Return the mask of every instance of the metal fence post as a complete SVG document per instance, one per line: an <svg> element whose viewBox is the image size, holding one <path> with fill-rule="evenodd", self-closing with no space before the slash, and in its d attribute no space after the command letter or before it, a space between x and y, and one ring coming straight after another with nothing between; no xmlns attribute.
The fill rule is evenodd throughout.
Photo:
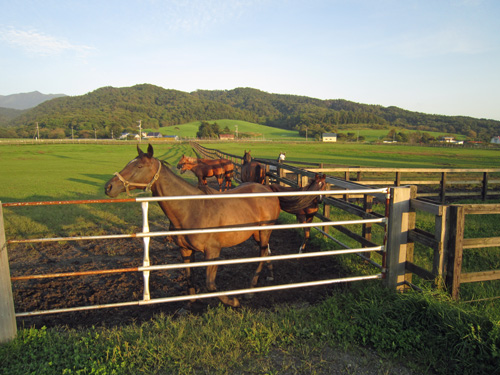
<svg viewBox="0 0 500 375"><path fill-rule="evenodd" d="M17 333L17 329L14 306L11 283L10 272L4 225L3 212L2 206L0 201L0 344L11 340L15 338Z"/></svg>
<svg viewBox="0 0 500 375"><path fill-rule="evenodd" d="M400 291L405 290L405 274L408 245L408 236L410 212L410 207L411 187L394 187L390 189L390 200L386 248L386 265L387 271L385 281L387 287Z"/></svg>

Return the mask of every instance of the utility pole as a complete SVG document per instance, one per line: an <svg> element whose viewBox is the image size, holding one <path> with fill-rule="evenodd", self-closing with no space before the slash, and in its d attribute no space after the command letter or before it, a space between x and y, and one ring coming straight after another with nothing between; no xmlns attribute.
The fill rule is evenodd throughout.
<svg viewBox="0 0 500 375"><path fill-rule="evenodd" d="M237 140L238 136L238 125L235 125L235 137Z"/></svg>
<svg viewBox="0 0 500 375"><path fill-rule="evenodd" d="M74 140L74 130L72 125L72 140Z"/></svg>
<svg viewBox="0 0 500 375"><path fill-rule="evenodd" d="M37 139L38 141L40 137L39 132L39 127L38 122L36 122L37 136L36 140Z"/></svg>
<svg viewBox="0 0 500 375"><path fill-rule="evenodd" d="M140 120L138 121L139 125L138 124L139 132L139 141L141 144L142 138L142 125L141 121L143 120Z"/></svg>

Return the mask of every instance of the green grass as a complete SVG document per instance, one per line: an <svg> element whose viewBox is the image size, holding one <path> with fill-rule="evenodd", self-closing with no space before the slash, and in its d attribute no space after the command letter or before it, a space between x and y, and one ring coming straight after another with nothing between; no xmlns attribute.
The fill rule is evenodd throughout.
<svg viewBox="0 0 500 375"><path fill-rule="evenodd" d="M493 373L500 365L500 307L498 301L468 304L453 302L443 293L427 289L422 293L396 294L372 284L360 283L336 293L322 303L305 308L278 306L272 311L233 310L221 307L199 316L188 316L177 319L163 315L143 324L112 328L101 327L72 330L62 327L51 329L21 328L15 340L0 347L0 362L4 374L100 374L171 373L185 374L204 373L321 373L338 364L324 359L327 348L359 351L370 347L384 359L369 363L383 373L393 366L391 360L403 361L421 373L432 370L439 374ZM1 202L105 198L103 188L106 181L136 155L135 143L121 145L42 145L0 146L0 162L2 166L0 198ZM344 144L256 142L240 143L205 143L205 146L240 155L250 148L254 157L275 158L280 150L286 151L288 159L328 162L334 164L382 166L405 166L496 167L499 151L416 147L348 145ZM126 204L22 208L4 208L8 239L57 235L97 234L139 230L142 221L139 205L132 209ZM188 143L155 144L155 155L175 165L182 154L191 154ZM492 260L483 251L472 251L464 260L464 266L471 270L496 267L500 261L497 254ZM497 229L486 216L479 216L466 231L466 237L483 237ZM347 256L343 262L345 269L354 273L373 273L373 268ZM463 293L471 298L491 295L499 286L494 284L471 292L462 286ZM164 215L152 205L152 231L165 225ZM434 225L432 217L417 217L419 226L431 229ZM429 250L417 249L418 262L428 262ZM346 214L334 212L335 220L343 220ZM331 248L319 235L313 239ZM384 234L378 230L374 235L378 241Z"/></svg>
<svg viewBox="0 0 500 375"><path fill-rule="evenodd" d="M302 140L303 138L299 136L297 131L285 130L239 120L233 120L221 119L219 120L209 121L209 123L217 122L221 130L224 130L227 126L231 132L235 133L237 129L239 137L247 137L252 139L267 140L280 140L287 141ZM199 121L189 123L165 127L163 127L157 130L164 135L176 135L183 139L188 138L195 138L201 122ZM150 129L147 131L155 131Z"/></svg>
<svg viewBox="0 0 500 375"><path fill-rule="evenodd" d="M337 293L318 305L305 308L281 306L274 311L228 308L220 306L198 316L189 315L176 319L162 315L142 324L133 324L117 328L91 327L76 329L45 329L23 328L12 342L0 346L0 360L3 374L156 374L160 373L189 374L211 373L224 374L242 373L275 374L329 373L335 370L386 373L399 373L399 367L393 360L402 361L416 373L457 374L493 374L500 367L500 326L469 307L454 304L442 295L425 292L400 295L371 284L352 288L344 293ZM341 361L343 353L351 353L347 363ZM371 348L378 353L378 357L374 355L363 347Z"/></svg>
<svg viewBox="0 0 500 375"><path fill-rule="evenodd" d="M281 151L286 152L287 160L292 160L315 163L322 162L326 164L353 166L401 168L498 168L498 159L500 155L500 149L465 149L413 146L379 145L348 143L327 143L310 141L312 142L289 143L247 142L220 142L214 143L200 142L204 147L218 149L227 153L239 156L243 156L245 150L250 150L253 157L257 158L276 159Z"/></svg>
<svg viewBox="0 0 500 375"><path fill-rule="evenodd" d="M240 136L252 139L279 141L306 141L305 137L299 136L298 131L280 129L249 122L237 120L220 119L207 122L211 123L217 122L222 130L228 127L230 131L234 133L237 131ZM383 129L374 129L355 124L353 125L347 125L337 131L344 134L353 133L365 139L362 143L369 143L383 140L392 128L399 132L410 133L414 132L403 128L388 127ZM176 135L183 139L194 139L202 121L196 121L189 123L164 127L157 129L146 129L145 131L151 132L158 131L164 135ZM438 139L441 137L450 134L441 132L425 132ZM455 138L459 140L464 140L465 136L454 134ZM309 142L315 140L308 137Z"/></svg>

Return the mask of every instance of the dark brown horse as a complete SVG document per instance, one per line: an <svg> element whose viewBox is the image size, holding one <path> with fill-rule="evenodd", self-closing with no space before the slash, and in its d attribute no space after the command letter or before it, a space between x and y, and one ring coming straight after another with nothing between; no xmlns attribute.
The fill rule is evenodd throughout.
<svg viewBox="0 0 500 375"><path fill-rule="evenodd" d="M224 190L230 189L232 186L232 180L234 173L234 164L230 160L226 159L204 159L187 156L183 155L179 161L177 167L183 173L189 166L202 163L209 165L216 169L220 172L219 168L222 168L225 180L225 185ZM219 185L221 184L218 179ZM209 175L205 177L210 177ZM186 167L182 166L186 165Z"/></svg>
<svg viewBox="0 0 500 375"><path fill-rule="evenodd" d="M209 177L215 177L218 183L219 187L219 191L222 191L223 182L224 178L224 171L222 167L218 164L213 165L209 165L204 163L192 162L185 162L183 163L179 162L176 168L180 169L180 173L182 174L189 170L194 173L198 180L198 185L207 185L206 179Z"/></svg>
<svg viewBox="0 0 500 375"><path fill-rule="evenodd" d="M283 197L279 197L281 210L296 215L297 219L300 223L311 223L318 210L318 206L322 199L322 195L302 195L304 196ZM300 191L321 191L326 189L326 175L319 176L321 175L316 174L314 179L305 187L297 189L295 188L282 186L278 184L271 184L270 187L273 191L277 192ZM300 254L305 249L306 243L310 237L310 228L304 228L304 240L300 247L299 252Z"/></svg>
<svg viewBox="0 0 500 375"><path fill-rule="evenodd" d="M263 184L265 183L265 179L266 173L264 168L259 162L252 160L251 153L250 149L247 153L246 149L242 160L241 173L241 182L254 182L258 183Z"/></svg>
<svg viewBox="0 0 500 375"><path fill-rule="evenodd" d="M158 202L165 215L170 219L170 227L178 230L246 226L260 226L261 230L220 233L209 233L174 236L174 240L180 249L184 262L194 261L194 252L203 252L206 260L218 258L222 247L229 247L237 245L245 241L252 236L258 242L261 257L267 256L269 251L269 238L272 231L266 229L266 225L273 225L278 218L280 213L279 201L277 197L259 198L208 199L200 200L164 201ZM142 152L138 146L138 156L127 164L124 169L106 183L105 191L108 196L115 197L124 191L138 188L149 188L154 196L179 196L200 195L204 193L175 174L160 161L153 156L153 148L150 144L146 153ZM269 192L270 188L259 184L243 184L236 188L220 194ZM206 286L209 291L216 291L215 281L217 266L208 266L206 273ZM238 299L221 295L220 299L223 303L233 306L239 306ZM259 263L251 282L252 287L256 286L261 271L265 261ZM186 272L190 295L195 293L190 267ZM272 278L272 265L268 262L268 269Z"/></svg>

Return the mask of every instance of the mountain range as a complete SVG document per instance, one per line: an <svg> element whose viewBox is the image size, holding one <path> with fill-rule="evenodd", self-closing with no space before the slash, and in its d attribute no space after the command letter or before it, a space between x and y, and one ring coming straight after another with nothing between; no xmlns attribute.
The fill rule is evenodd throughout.
<svg viewBox="0 0 500 375"><path fill-rule="evenodd" d="M500 121L460 116L450 116L427 114L405 110L397 107L363 104L340 99L322 100L304 96L272 94L253 88L237 88L230 90L200 90L189 93L148 84L142 84L124 88L104 87L80 96L66 96L60 93L53 98L37 93L10 95L10 102L25 95L47 99L35 107L22 110L0 108L0 136L32 137L34 127L38 124L44 137L66 137L72 134L79 137L96 136L104 138L137 128L137 121L141 120L143 129L156 129L196 121L212 121L220 119L242 120L285 129L298 130L301 135L307 131L311 138L325 132L334 132L362 126L372 128L387 128L394 127L423 132L432 131L463 134L472 139L489 140L493 136L500 134Z"/></svg>
<svg viewBox="0 0 500 375"><path fill-rule="evenodd" d="M67 96L64 94L43 94L38 91L33 91L33 92L8 95L0 95L0 107L21 110L32 108L44 102L55 98Z"/></svg>

